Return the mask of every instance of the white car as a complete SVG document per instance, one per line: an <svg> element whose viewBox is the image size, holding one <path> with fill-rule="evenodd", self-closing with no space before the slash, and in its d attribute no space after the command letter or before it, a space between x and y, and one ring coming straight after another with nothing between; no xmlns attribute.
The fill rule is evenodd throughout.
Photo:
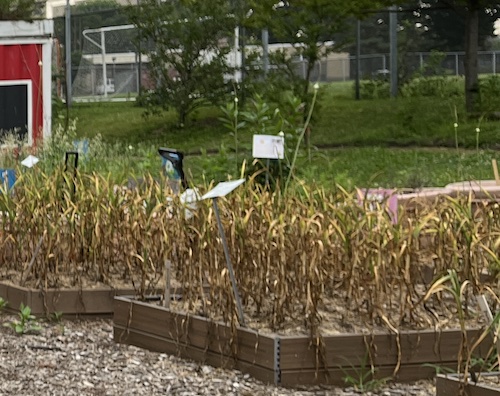
<svg viewBox="0 0 500 396"><path fill-rule="evenodd" d="M115 89L114 80L112 79L107 79L107 82L105 86L101 83L102 84L97 85L96 92L98 95L102 95L105 93L105 89L106 89L106 93L109 94L115 93Z"/></svg>

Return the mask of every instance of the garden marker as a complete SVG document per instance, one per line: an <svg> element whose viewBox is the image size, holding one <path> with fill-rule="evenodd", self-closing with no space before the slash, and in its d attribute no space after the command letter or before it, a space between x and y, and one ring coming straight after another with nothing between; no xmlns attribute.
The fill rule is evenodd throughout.
<svg viewBox="0 0 500 396"><path fill-rule="evenodd" d="M239 180L220 183L214 188L201 197L202 200L210 198L213 200L213 206L221 239L223 246L227 266L229 273L238 312L239 322L242 327L246 327L243 312L242 305L230 257L227 242L220 218L217 202L217 197L223 197L245 182L245 179L239 179Z"/></svg>

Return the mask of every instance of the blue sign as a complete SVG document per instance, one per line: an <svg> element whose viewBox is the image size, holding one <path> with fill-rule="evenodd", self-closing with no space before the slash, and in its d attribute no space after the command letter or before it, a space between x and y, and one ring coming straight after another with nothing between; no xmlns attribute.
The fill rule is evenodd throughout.
<svg viewBox="0 0 500 396"><path fill-rule="evenodd" d="M76 151L83 156L84 156L88 153L89 149L89 141L88 139L85 139L81 140L75 140L74 139L73 144L75 151Z"/></svg>
<svg viewBox="0 0 500 396"><path fill-rule="evenodd" d="M3 191L12 189L16 180L16 176L15 171L14 169L0 169L0 184Z"/></svg>

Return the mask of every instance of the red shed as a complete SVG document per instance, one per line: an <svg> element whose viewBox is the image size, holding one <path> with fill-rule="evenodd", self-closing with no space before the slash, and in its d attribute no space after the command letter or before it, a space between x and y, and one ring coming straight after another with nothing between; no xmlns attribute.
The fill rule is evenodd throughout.
<svg viewBox="0 0 500 396"><path fill-rule="evenodd" d="M29 145L35 144L39 140L50 135L51 131L51 76L53 20L41 20L32 22L16 21L8 21L0 22L0 135L10 131L15 130L23 138L27 138Z"/></svg>

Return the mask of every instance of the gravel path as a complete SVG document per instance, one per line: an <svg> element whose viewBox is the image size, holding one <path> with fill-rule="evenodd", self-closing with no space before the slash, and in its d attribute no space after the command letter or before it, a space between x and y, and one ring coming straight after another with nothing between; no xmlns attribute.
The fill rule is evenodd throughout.
<svg viewBox="0 0 500 396"><path fill-rule="evenodd" d="M314 395L349 396L363 394L352 389L327 388L287 389L266 385L236 371L218 369L163 354L151 352L134 347L115 344L112 338L112 320L72 321L63 320L59 323L41 323L43 330L38 334L15 335L12 329L4 326L0 327L0 395L36 396L41 395L149 395L239 395L243 396L276 395ZM434 384L428 380L413 384L392 384L372 394L387 396L435 396ZM16 317L4 314L0 316L0 323L10 323Z"/></svg>

